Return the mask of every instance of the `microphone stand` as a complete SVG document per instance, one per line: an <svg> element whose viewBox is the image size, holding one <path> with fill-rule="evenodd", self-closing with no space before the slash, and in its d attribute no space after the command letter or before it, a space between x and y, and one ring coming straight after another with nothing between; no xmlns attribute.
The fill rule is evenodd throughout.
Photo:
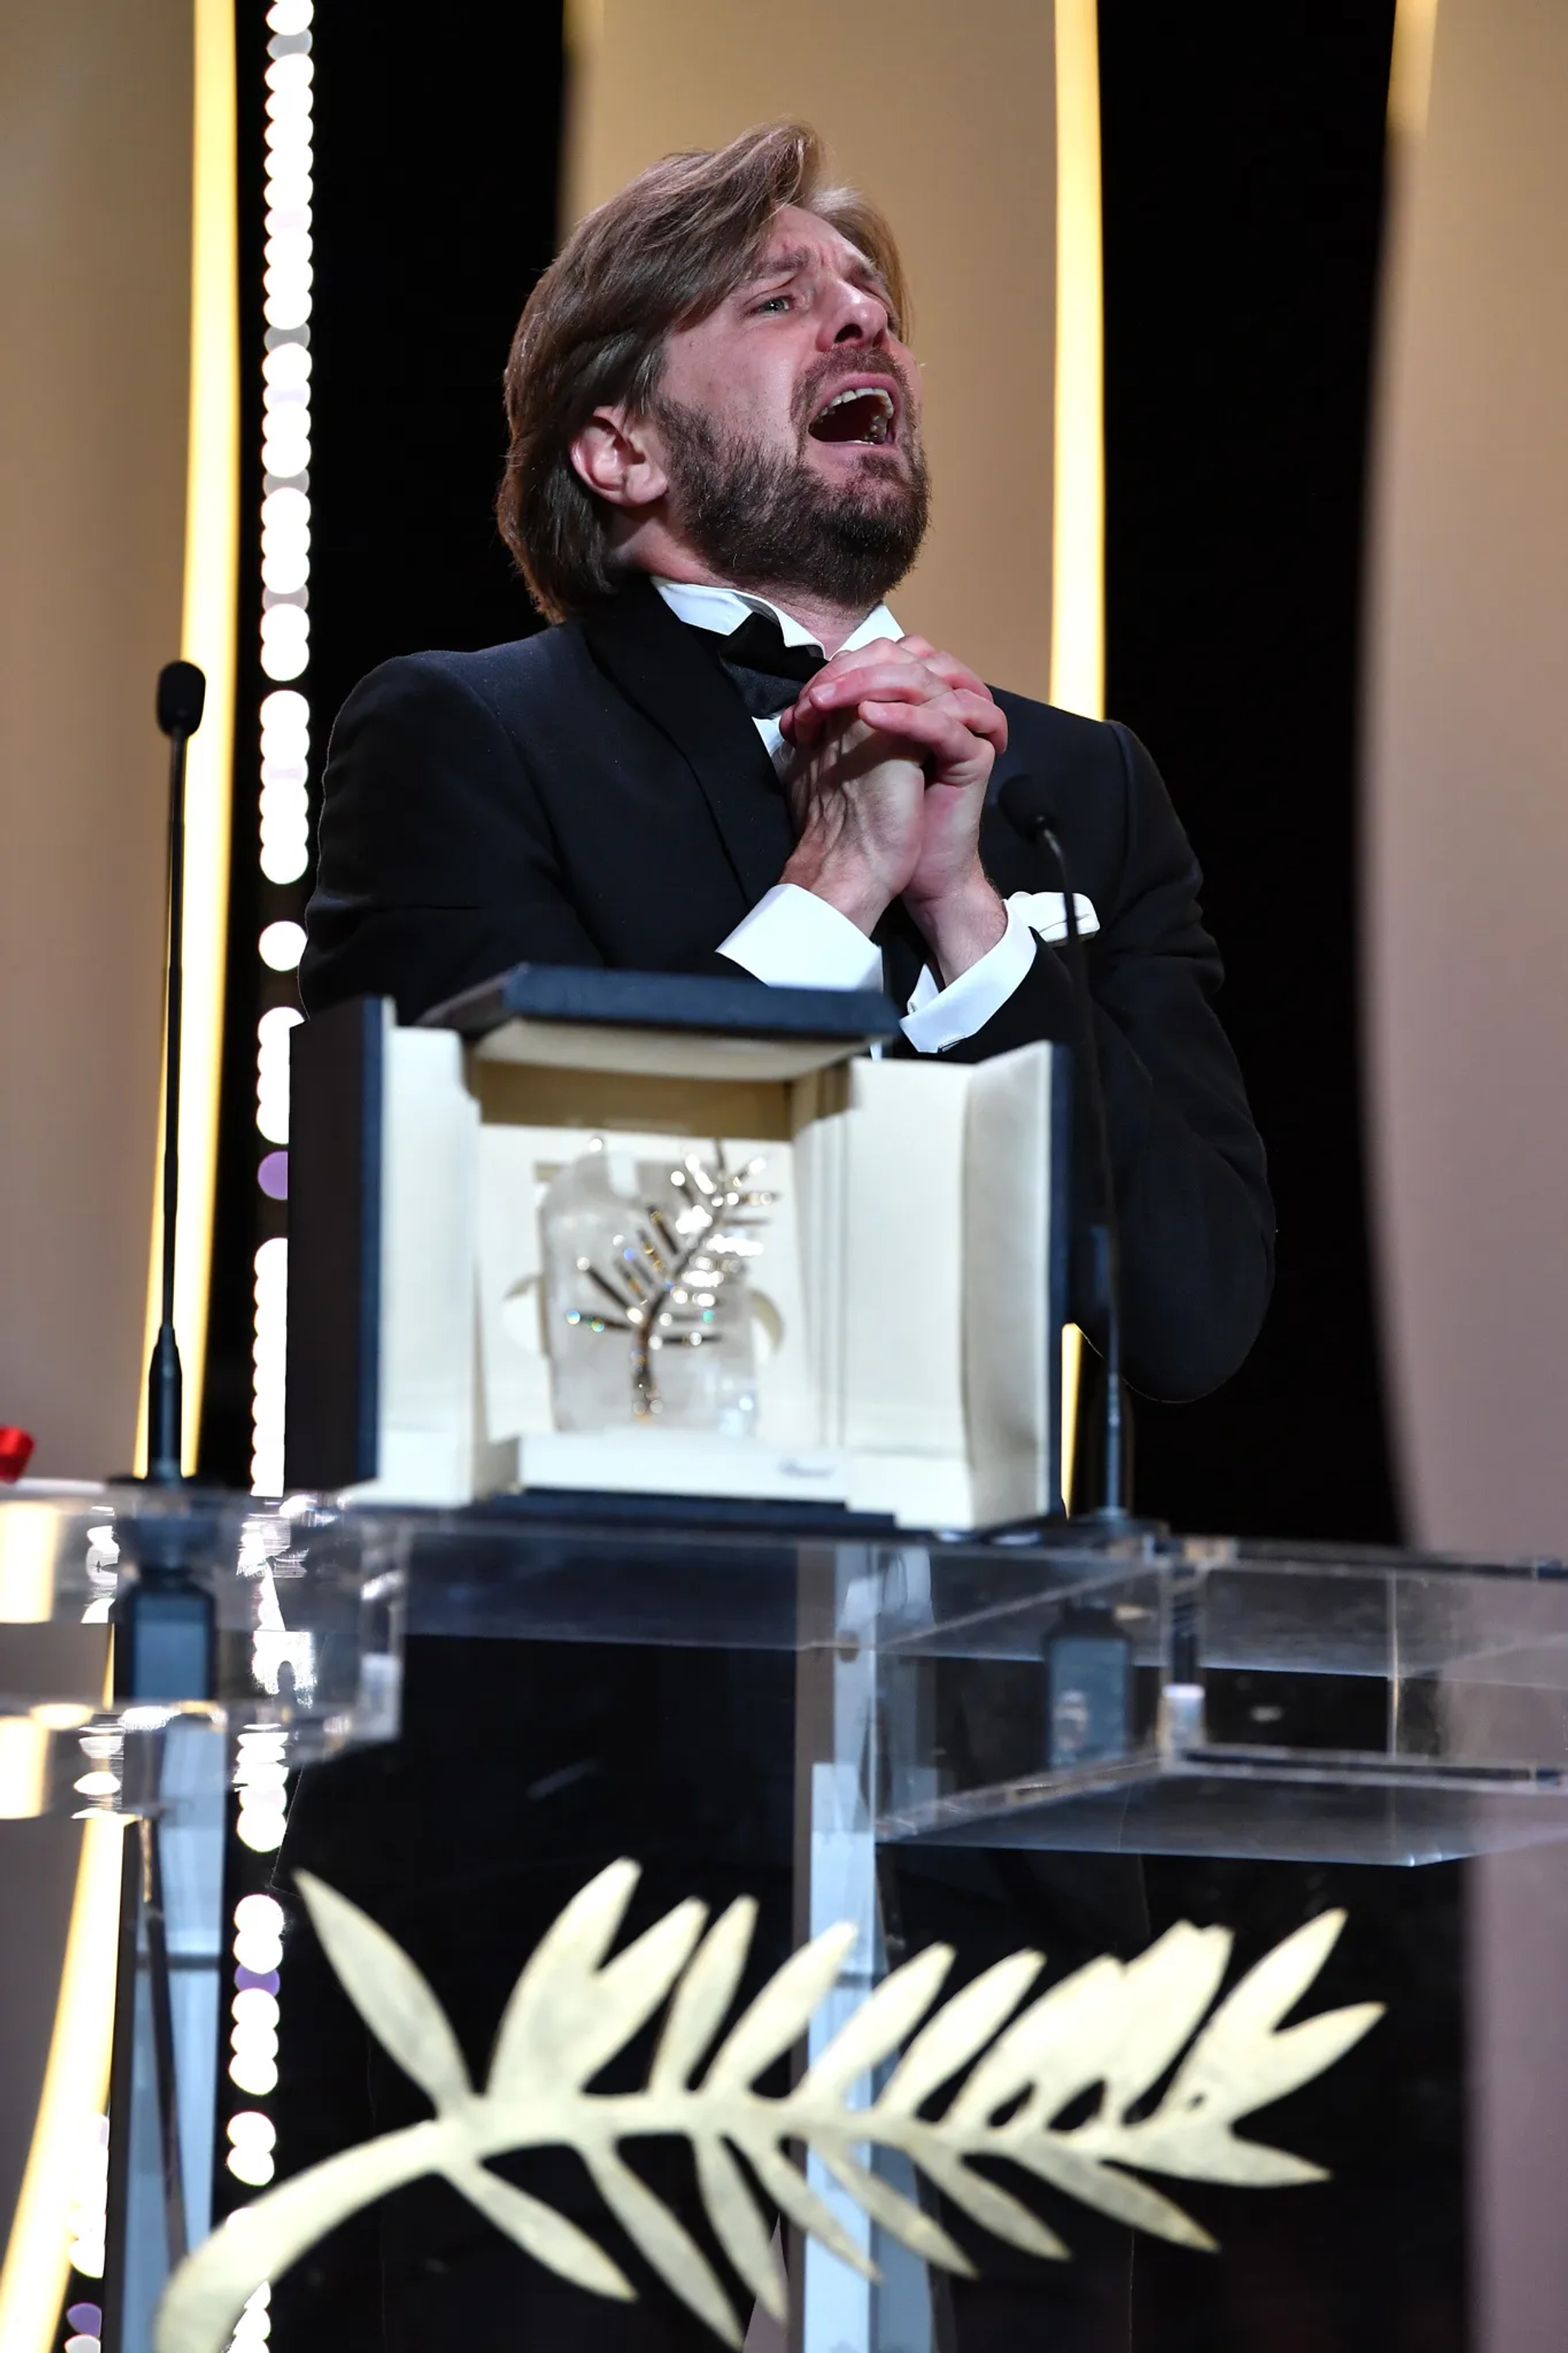
<svg viewBox="0 0 1568 2353"><path fill-rule="evenodd" d="M162 1314L148 1374L148 1482L177 1487L183 1480L183 1375L174 1325L174 1309L179 1164L178 1130L182 1054L183 979L182 954L184 850L184 804L188 743L200 721L202 695L196 696L195 718L190 715L190 699L165 697L164 683L171 670L195 667L171 664L160 677L158 716L170 740L167 909L166 1039L162 1174Z"/></svg>
<svg viewBox="0 0 1568 2353"><path fill-rule="evenodd" d="M1067 957L1074 1005L1075 1050L1081 1069L1089 1114L1093 1190L1089 1231L1096 1300L1102 1313L1106 1391L1102 1424L1100 1500L1091 1508L1046 1528L1034 1524L1041 1540L1110 1540L1161 1531L1161 1524L1134 1515L1127 1507L1128 1454L1126 1402L1122 1373L1121 1273L1119 1230L1104 1091L1084 946L1066 855L1046 808L1017 812L1004 809L1024 839L1048 850L1056 867L1063 896Z"/></svg>
<svg viewBox="0 0 1568 2353"><path fill-rule="evenodd" d="M188 744L203 716L206 681L195 665L177 660L160 672L156 705L158 725L170 740L166 985L166 1050L162 1175L162 1276L160 1324L149 1366L147 1488L185 1499L191 1492L183 1473L183 1377L174 1324L183 997L182 941L184 887L184 807ZM192 1573L212 1541L211 1514L191 1510L187 1503L176 1510L141 1513L125 1530L121 1549L139 1572L115 1600L115 1691L118 1700L199 1700L210 1697L214 1685L216 1623L213 1598Z"/></svg>
<svg viewBox="0 0 1568 2353"><path fill-rule="evenodd" d="M142 1704L148 1722L126 1749L125 1811L139 1817L122 1875L111 2054L102 2333L105 2353L135 2353L144 2324L132 2306L134 2279L163 2278L188 2251L182 2109L200 2074L173 1989L170 1925L216 1956L221 1949L223 1724L204 1725L200 1705L217 1694L215 1595L199 1572L214 1559L218 1512L182 1473L183 1377L174 1324L183 993L182 950L187 745L202 719L206 681L195 664L167 664L158 677L157 724L170 741L165 1065L163 1152L161 1320L149 1367L146 1504L117 1519L121 1560L137 1573L122 1577L113 1601L113 1689L116 1704ZM188 1835L207 1870L164 1874L163 1837L171 1823ZM140 2154L144 2132L159 2151L153 2169Z"/></svg>
<svg viewBox="0 0 1568 2353"><path fill-rule="evenodd" d="M1139 1525L1127 1511L1126 1408L1122 1377L1121 1251L1102 1076L1095 1036L1087 962L1068 869L1058 835L1042 813L1036 822L1036 839L1050 851L1061 881L1067 937L1066 945L1075 1008L1076 1043L1083 1071L1089 1107L1095 1194L1089 1231L1097 1301L1102 1311L1106 1392L1102 1428L1101 1500L1096 1507L1075 1517L1110 1535L1133 1532Z"/></svg>

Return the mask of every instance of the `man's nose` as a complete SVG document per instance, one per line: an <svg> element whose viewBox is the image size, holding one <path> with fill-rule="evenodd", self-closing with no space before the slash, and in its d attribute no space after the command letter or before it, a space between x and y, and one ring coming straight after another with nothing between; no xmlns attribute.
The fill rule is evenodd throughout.
<svg viewBox="0 0 1568 2353"><path fill-rule="evenodd" d="M830 312L831 342L835 344L871 343L886 338L889 325L888 312L882 301L869 290L848 280L839 280L836 290L836 300Z"/></svg>

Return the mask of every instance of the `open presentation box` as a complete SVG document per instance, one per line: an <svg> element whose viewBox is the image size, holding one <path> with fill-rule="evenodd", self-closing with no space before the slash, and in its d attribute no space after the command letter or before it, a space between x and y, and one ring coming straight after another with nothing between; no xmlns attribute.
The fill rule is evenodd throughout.
<svg viewBox="0 0 1568 2353"><path fill-rule="evenodd" d="M401 1028L385 1000L355 1000L294 1031L289 1188L287 1482L373 1500L457 1504L514 1488L795 1499L890 1514L906 1525L962 1527L1044 1511L1059 1493L1059 1335L1066 1303L1067 1054L1045 1043L975 1065L882 1054L898 1031L891 1007L875 994L772 988L746 980L526 967ZM745 1378L729 1382L730 1409L702 1419L689 1386L633 1378L635 1335L563 1289L553 1204L579 1196L626 1204L626 1225L658 1254L685 1202L717 1172L749 1171L743 1325L731 1314L727 1343ZM709 1337L710 1307L666 1312L667 1352Z"/></svg>

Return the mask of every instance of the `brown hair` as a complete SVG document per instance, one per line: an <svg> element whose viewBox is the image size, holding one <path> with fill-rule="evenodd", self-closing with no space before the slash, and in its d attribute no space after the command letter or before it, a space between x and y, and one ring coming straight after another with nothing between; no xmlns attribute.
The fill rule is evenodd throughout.
<svg viewBox="0 0 1568 2353"><path fill-rule="evenodd" d="M538 605L552 620L572 617L614 591L621 583L609 545L609 511L584 485L571 463L570 447L597 407L625 403L645 411L657 392L668 334L710 314L743 280L781 206L809 208L840 232L879 269L900 320L906 300L901 268L890 230L877 209L852 189L822 187L826 156L817 134L803 123L784 122L755 128L721 151L671 154L582 220L530 295L513 340L504 379L510 443L496 506L500 531Z"/></svg>

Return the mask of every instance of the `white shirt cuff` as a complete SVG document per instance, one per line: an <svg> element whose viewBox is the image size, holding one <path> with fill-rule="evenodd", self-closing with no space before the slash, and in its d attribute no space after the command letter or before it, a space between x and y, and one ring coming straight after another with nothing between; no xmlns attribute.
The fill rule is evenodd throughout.
<svg viewBox="0 0 1568 2353"><path fill-rule="evenodd" d="M800 886L780 883L772 888L721 944L719 952L768 985L866 990L882 987L881 950L842 913Z"/></svg>
<svg viewBox="0 0 1568 2353"><path fill-rule="evenodd" d="M1006 902L1007 928L995 945L945 988L940 988L929 965L923 969L911 996L900 1028L919 1053L935 1053L977 1033L1010 998L1034 963L1037 938L1022 908L1012 898Z"/></svg>

